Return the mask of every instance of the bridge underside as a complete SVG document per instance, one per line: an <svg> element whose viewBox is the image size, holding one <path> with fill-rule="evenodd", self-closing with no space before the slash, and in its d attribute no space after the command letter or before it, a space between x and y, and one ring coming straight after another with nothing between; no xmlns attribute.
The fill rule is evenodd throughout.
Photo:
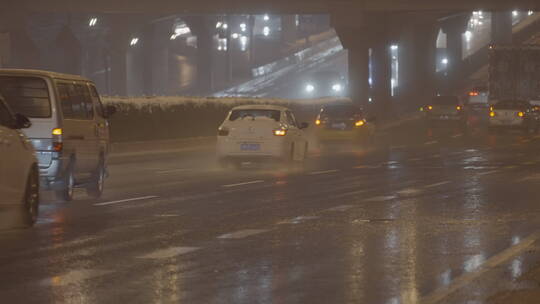
<svg viewBox="0 0 540 304"><path fill-rule="evenodd" d="M455 0L451 1L445 0L330 0L233 0L160 0L156 1L140 0L96 0L92 1L74 0L49 0L45 1L25 0L12 1L13 5L32 11L76 12L97 13L120 13L124 14L141 13L174 14L188 14L255 13L271 13L278 14L297 13L301 14L330 13L337 9L346 9L350 12L365 12L374 11L395 12L414 11L450 12L480 10L510 10L517 9L540 10L540 1L534 0Z"/></svg>

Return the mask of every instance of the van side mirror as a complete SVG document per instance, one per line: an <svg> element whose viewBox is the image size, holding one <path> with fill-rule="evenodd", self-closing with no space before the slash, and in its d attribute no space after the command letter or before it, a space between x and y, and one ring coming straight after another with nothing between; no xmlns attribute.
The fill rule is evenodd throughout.
<svg viewBox="0 0 540 304"><path fill-rule="evenodd" d="M14 115L15 121L15 128L18 129L23 129L30 128L32 124L31 123L29 119L25 116L21 114L18 113Z"/></svg>
<svg viewBox="0 0 540 304"><path fill-rule="evenodd" d="M106 118L108 118L115 114L117 111L116 107L112 105L107 105L104 110L105 119Z"/></svg>
<svg viewBox="0 0 540 304"><path fill-rule="evenodd" d="M306 122L302 122L300 126L300 129L305 129L309 127L309 123Z"/></svg>

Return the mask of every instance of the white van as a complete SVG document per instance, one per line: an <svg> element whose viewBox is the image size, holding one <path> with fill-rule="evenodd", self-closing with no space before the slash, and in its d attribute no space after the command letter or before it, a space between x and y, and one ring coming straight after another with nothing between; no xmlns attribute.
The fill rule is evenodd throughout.
<svg viewBox="0 0 540 304"><path fill-rule="evenodd" d="M114 107L103 107L94 84L90 80L77 76L44 71L30 70L16 70L0 69L0 94L4 96L12 111L23 115L29 118L32 124L30 128L23 131L31 141L36 151L36 155L39 163L40 183L43 189L56 191L58 197L67 201L72 200L75 186L85 188L91 197L100 197L103 191L104 180L106 173L107 156L109 149L109 127L107 118L114 113Z"/></svg>

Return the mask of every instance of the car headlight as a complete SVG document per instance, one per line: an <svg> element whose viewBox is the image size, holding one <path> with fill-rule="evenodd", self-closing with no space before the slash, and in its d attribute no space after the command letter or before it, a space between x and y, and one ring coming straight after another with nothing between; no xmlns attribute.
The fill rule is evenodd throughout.
<svg viewBox="0 0 540 304"><path fill-rule="evenodd" d="M335 84L332 86L332 90L338 92L340 92L342 89L342 85L340 84Z"/></svg>
<svg viewBox="0 0 540 304"><path fill-rule="evenodd" d="M307 84L305 88L306 92L310 93L314 91L315 89L314 85L310 84Z"/></svg>

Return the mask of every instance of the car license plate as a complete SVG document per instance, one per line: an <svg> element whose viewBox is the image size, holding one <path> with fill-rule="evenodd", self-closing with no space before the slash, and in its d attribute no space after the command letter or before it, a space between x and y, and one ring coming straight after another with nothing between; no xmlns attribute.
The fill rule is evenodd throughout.
<svg viewBox="0 0 540 304"><path fill-rule="evenodd" d="M345 123L334 123L330 126L334 129L345 129L346 125Z"/></svg>
<svg viewBox="0 0 540 304"><path fill-rule="evenodd" d="M256 143L242 143L240 146L241 151L259 151L260 149L260 144Z"/></svg>

